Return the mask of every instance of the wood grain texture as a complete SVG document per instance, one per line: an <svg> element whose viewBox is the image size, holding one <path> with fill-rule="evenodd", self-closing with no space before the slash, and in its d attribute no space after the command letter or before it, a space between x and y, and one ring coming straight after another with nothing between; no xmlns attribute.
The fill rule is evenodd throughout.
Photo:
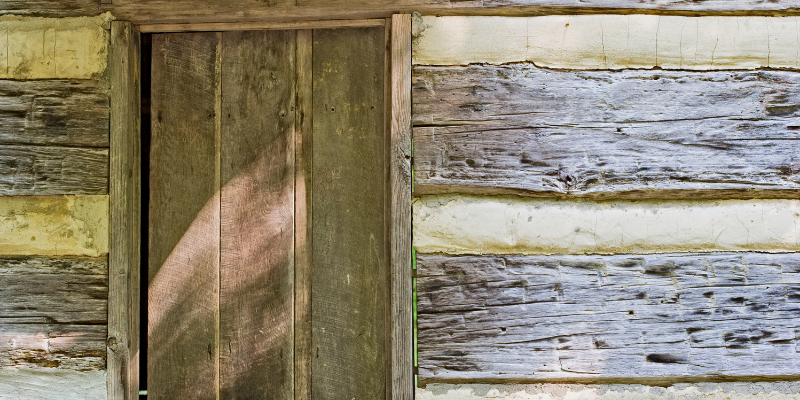
<svg viewBox="0 0 800 400"><path fill-rule="evenodd" d="M48 368L53 367L84 371L95 370L105 370L106 346L106 324L108 283L106 258L54 258L32 257L0 257L0 297L4 300L0 305L0 368Z"/></svg>
<svg viewBox="0 0 800 400"><path fill-rule="evenodd" d="M777 254L741 253L688 253L641 256L468 256L418 255L419 343L420 380L426 382L463 381L600 381L617 379L626 382L707 379L770 379L797 375L800 364L795 348L797 344L797 293L800 281L800 257L797 253Z"/></svg>
<svg viewBox="0 0 800 400"><path fill-rule="evenodd" d="M413 80L416 193L473 192L555 196L628 197L793 197L800 186L798 123L800 74L775 71L741 72L667 72L661 71L583 72L542 70L525 63L505 66L414 67Z"/></svg>
<svg viewBox="0 0 800 400"><path fill-rule="evenodd" d="M140 55L139 34L129 22L113 21L111 25L110 72L112 90L110 168L110 219L111 229L109 253L108 360L108 399L113 400L134 399L138 397L139 384L140 284L141 164L140 123Z"/></svg>
<svg viewBox="0 0 800 400"><path fill-rule="evenodd" d="M152 101L152 130L150 182L148 337L148 396L157 399L191 398L196 399L218 399L219 251L219 228L220 224L219 175L220 59L221 33L195 33L191 34L165 34L153 36Z"/></svg>
<svg viewBox="0 0 800 400"><path fill-rule="evenodd" d="M414 383L412 368L414 364L412 337L412 291L411 270L412 266L411 219L411 77L411 14L394 15L391 20L391 108L389 160L391 191L390 221L391 261L391 330L391 399L412 399Z"/></svg>
<svg viewBox="0 0 800 400"><path fill-rule="evenodd" d="M0 145L0 195L49 195L72 194L103 195L108 193L108 170L109 156L108 149L25 145Z"/></svg>
<svg viewBox="0 0 800 400"><path fill-rule="evenodd" d="M46 80L24 81L0 80L0 144L27 144L87 147L109 147L109 97L96 80Z"/></svg>
<svg viewBox="0 0 800 400"><path fill-rule="evenodd" d="M285 399L294 397L294 324L293 320L294 201L295 53L295 31L251 31L247 32L224 32L222 44L222 117L220 147L222 189L221 196L220 333L220 399Z"/></svg>
<svg viewBox="0 0 800 400"><path fill-rule="evenodd" d="M0 14L9 14L31 16L61 17L82 16L87 16L99 14L99 0L2 0L0 3Z"/></svg>
<svg viewBox="0 0 800 400"><path fill-rule="evenodd" d="M362 0L354 2L343 0L305 0L296 6L293 2L278 2L254 0L206 1L200 8L195 1L183 0L166 2L162 0L115 0L112 6L103 8L112 12L115 17L140 23L233 22L241 20L245 14L248 20L274 21L340 19L387 18L393 14L417 11L426 15L495 15L520 16L566 14L591 14L602 13L629 14L633 12L682 15L796 15L800 4L797 0L783 0L772 2L764 2L757 0L712 0L700 2L687 2L679 0L591 0L580 2L569 0L495 0L489 1L467 0L408 0L388 2L381 0Z"/></svg>
<svg viewBox="0 0 800 400"><path fill-rule="evenodd" d="M295 293L294 336L295 342L294 357L295 361L294 372L294 399L299 400L310 400L312 396L312 363L313 363L311 278L312 274L312 195L312 128L313 106L313 83L312 79L313 63L312 51L313 43L313 30L298 30L296 36L296 98L295 121L295 217L294 231L295 235L294 264Z"/></svg>
<svg viewBox="0 0 800 400"><path fill-rule="evenodd" d="M385 398L389 382L385 382L387 328L385 324L389 296L386 290L388 264L387 232L384 219L386 200L385 193L388 176L385 163L385 71L385 28L348 28L332 30L315 30L313 37L313 129L314 135L313 152L312 305L314 358L312 381L314 399L374 399Z"/></svg>

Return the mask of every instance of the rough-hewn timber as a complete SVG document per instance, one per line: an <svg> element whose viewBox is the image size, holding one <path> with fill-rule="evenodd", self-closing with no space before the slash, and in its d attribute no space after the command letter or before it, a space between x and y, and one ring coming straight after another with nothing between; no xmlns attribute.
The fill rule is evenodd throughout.
<svg viewBox="0 0 800 400"><path fill-rule="evenodd" d="M507 66L415 67L413 73L413 99L416 193L457 192L500 192L539 195L666 197L788 196L800 189L800 106L800 74L780 71L736 72L599 71L591 72L543 70L526 63Z"/></svg>
<svg viewBox="0 0 800 400"><path fill-rule="evenodd" d="M78 370L105 370L108 278L106 258L65 258L7 257L0 259L0 298L4 299L0 304L0 368L39 368L54 367Z"/></svg>
<svg viewBox="0 0 800 400"><path fill-rule="evenodd" d="M588 0L579 2L572 0L405 0L388 2L384 0L304 0L296 2L291 0L214 0L204 2L202 7L198 7L197 2L190 0L165 1L153 0L115 0L113 5L103 6L118 18L138 23L219 22L242 20L244 15L251 20L303 20L373 18L385 18L397 13L408 13L417 11L426 15L537 15L599 13L629 14L633 12L690 15L750 15L797 14L800 4L797 0L783 0L768 2L757 0L713 0L698 2L690 2L678 0Z"/></svg>
<svg viewBox="0 0 800 400"><path fill-rule="evenodd" d="M95 80L64 80L20 81L0 80L0 138L0 144L27 144L93 147L109 147L109 97Z"/></svg>
<svg viewBox="0 0 800 400"><path fill-rule="evenodd" d="M1 14L8 14L38 16L59 17L96 15L99 11L100 0L2 0L0 3Z"/></svg>
<svg viewBox="0 0 800 400"><path fill-rule="evenodd" d="M108 149L60 147L49 147L30 145L0 145L0 195L37 195L82 194L96 195L108 193L108 168L109 156Z"/></svg>
<svg viewBox="0 0 800 400"><path fill-rule="evenodd" d="M475 380L488 381L514 380L525 381L549 380L658 379L795 376L800 372L800 357L796 353L800 288L800 254L719 253L705 254L690 253L641 256L469 256L418 255L419 364L421 381Z"/></svg>

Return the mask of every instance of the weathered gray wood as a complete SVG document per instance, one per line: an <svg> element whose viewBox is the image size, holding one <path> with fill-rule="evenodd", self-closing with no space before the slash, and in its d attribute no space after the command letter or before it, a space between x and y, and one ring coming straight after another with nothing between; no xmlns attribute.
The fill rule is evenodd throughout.
<svg viewBox="0 0 800 400"><path fill-rule="evenodd" d="M0 145L0 195L44 195L67 194L108 194L108 170L109 156L108 149L34 146L24 145Z"/></svg>
<svg viewBox="0 0 800 400"><path fill-rule="evenodd" d="M312 388L315 399L377 399L386 397L387 339L386 314L388 310L388 242L385 217L388 203L386 196L386 122L385 97L386 53L385 28L315 30L313 36L313 141L312 314L313 365Z"/></svg>
<svg viewBox="0 0 800 400"><path fill-rule="evenodd" d="M511 193L530 195L610 196L621 197L772 197L795 196L800 186L800 121L800 74L780 71L736 72L595 71L587 72L543 70L526 63L506 66L415 67L413 74L415 169L415 193L468 192Z"/></svg>
<svg viewBox="0 0 800 400"><path fill-rule="evenodd" d="M8 14L32 16L60 17L97 15L99 12L99 0L0 0L0 14Z"/></svg>
<svg viewBox="0 0 800 400"><path fill-rule="evenodd" d="M391 399L412 399L414 383L412 368L414 363L413 356L412 329L411 228L411 67L411 14L394 15L391 20L391 102L390 151L389 160L391 191L390 225L391 257L391 310L389 323L391 327Z"/></svg>
<svg viewBox="0 0 800 400"><path fill-rule="evenodd" d="M222 114L220 150L222 188L221 195L220 335L220 399L288 399L294 397L294 337L293 302L294 216L295 31L250 31L246 32L224 32L222 43Z"/></svg>
<svg viewBox="0 0 800 400"><path fill-rule="evenodd" d="M587 0L583 1L565 0L495 0L489 1L467 0L408 0L388 2L384 0L303 0L298 2L282 0L272 1L250 0L216 0L206 1L198 8L197 1L181 0L167 2L156 0L115 0L113 6L109 7L115 17L140 23L208 22L234 22L246 16L249 21L255 20L270 21L375 18L387 18L396 13L409 13L415 11L428 15L498 15L519 16L565 14L606 13L629 14L633 10L660 14L703 15L715 14L736 15L795 15L800 4L797 0L783 0L767 2L758 0L710 0L699 2L690 2L679 0Z"/></svg>
<svg viewBox="0 0 800 400"><path fill-rule="evenodd" d="M3 300L0 304L0 368L19 367L27 368L54 367L81 370L105 370L107 295L107 258L65 258L9 257L0 259L0 296Z"/></svg>
<svg viewBox="0 0 800 400"><path fill-rule="evenodd" d="M109 147L109 97L95 80L62 80L22 81L0 80L0 144L28 144L97 147Z"/></svg>
<svg viewBox="0 0 800 400"><path fill-rule="evenodd" d="M537 381L550 380L595 381L614 379L634 380L721 379L736 377L782 377L800 375L800 357L796 354L800 287L800 254L710 253L633 256L466 256L418 255L419 366L421 382L436 382L466 380L495 381Z"/></svg>
<svg viewBox="0 0 800 400"><path fill-rule="evenodd" d="M295 323L294 374L295 400L312 400L312 366L313 360L311 292L312 274L312 195L312 128L313 106L313 83L312 79L313 63L312 53L313 41L313 30L298 30L296 37L296 77L295 142L295 202L294 219L295 247L294 274L295 284L294 291Z"/></svg>
<svg viewBox="0 0 800 400"><path fill-rule="evenodd" d="M109 264L108 365L108 396L110 400L137 399L139 387L140 281L141 166L140 121L141 115L139 34L130 22L114 21L111 23L110 76L112 89L110 167L110 230Z"/></svg>
<svg viewBox="0 0 800 400"><path fill-rule="evenodd" d="M218 399L219 363L219 228L220 224L219 179L219 136L221 112L220 73L221 33L155 34L153 40L151 112L152 132L150 171L148 329L148 397L158 399Z"/></svg>

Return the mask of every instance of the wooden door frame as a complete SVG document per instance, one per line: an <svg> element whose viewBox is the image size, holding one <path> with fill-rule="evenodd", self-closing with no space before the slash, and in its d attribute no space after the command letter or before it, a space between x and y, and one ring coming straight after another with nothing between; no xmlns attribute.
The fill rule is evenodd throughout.
<svg viewBox="0 0 800 400"><path fill-rule="evenodd" d="M107 358L107 384L109 400L137 399L139 387L140 234L141 220L141 152L140 33L150 33L280 29L315 29L386 26L387 36L386 63L387 67L386 126L388 180L386 212L389 243L389 305L386 316L387 336L386 399L410 400L413 396L412 302L411 237L411 14L398 14L386 19L355 20L169 24L135 25L128 21L112 21L109 68L111 108L110 115L110 230ZM296 398L308 398L308 393L296 392Z"/></svg>

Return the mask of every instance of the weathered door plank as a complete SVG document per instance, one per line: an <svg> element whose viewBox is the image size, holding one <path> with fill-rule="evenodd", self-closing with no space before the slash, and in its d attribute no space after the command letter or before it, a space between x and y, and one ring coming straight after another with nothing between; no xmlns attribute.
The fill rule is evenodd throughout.
<svg viewBox="0 0 800 400"><path fill-rule="evenodd" d="M800 128L800 74L780 71L735 72L595 71L590 72L545 70L526 64L502 66L414 67L413 79L416 194L456 192L510 193L537 196L648 197L793 197L800 186L800 146L797 133Z"/></svg>
<svg viewBox="0 0 800 400"><path fill-rule="evenodd" d="M150 168L148 335L148 396L157 399L216 399L218 395L219 259L220 227L219 172L220 63L221 33L190 33L153 35L153 48L152 90L152 134Z"/></svg>
<svg viewBox="0 0 800 400"><path fill-rule="evenodd" d="M251 31L247 32L224 32L222 44L222 118L220 142L222 190L221 194L220 397L226 399L286 399L294 397L294 335L293 304L294 219L295 31Z"/></svg>
<svg viewBox="0 0 800 400"><path fill-rule="evenodd" d="M800 373L800 359L796 354L800 282L800 254L729 253L640 255L636 256L468 256L418 255L419 359L421 381L490 380L542 381L547 380L599 381L613 379L672 380L715 376L719 377L788 376Z"/></svg>
<svg viewBox="0 0 800 400"><path fill-rule="evenodd" d="M312 319L312 337L314 349L312 385L314 399L338 399L342 398L373 399L384 398L388 383L386 379L386 331L388 255L384 215L386 204L385 192L388 176L385 163L386 146L385 127L385 29L381 27L315 30L313 36L313 138Z"/></svg>

